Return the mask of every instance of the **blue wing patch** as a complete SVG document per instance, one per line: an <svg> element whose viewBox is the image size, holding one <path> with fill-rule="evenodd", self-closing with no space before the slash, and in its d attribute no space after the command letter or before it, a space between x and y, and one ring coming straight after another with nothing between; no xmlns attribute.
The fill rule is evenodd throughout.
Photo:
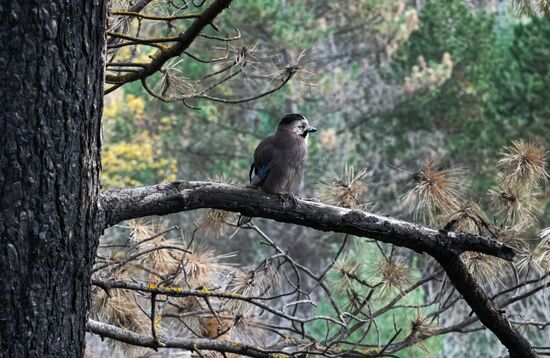
<svg viewBox="0 0 550 358"><path fill-rule="evenodd" d="M269 173L269 169L267 165L263 167L258 170L254 165L251 166L250 175L249 173L250 179L250 186L256 187L260 185L267 177Z"/></svg>

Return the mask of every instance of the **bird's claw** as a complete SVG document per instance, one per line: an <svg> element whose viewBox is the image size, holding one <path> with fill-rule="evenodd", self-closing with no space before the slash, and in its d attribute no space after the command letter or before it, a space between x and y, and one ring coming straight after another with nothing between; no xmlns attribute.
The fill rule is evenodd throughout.
<svg viewBox="0 0 550 358"><path fill-rule="evenodd" d="M297 199L293 194L287 193L279 193L278 195L283 203L284 204L290 204L294 207L298 204Z"/></svg>

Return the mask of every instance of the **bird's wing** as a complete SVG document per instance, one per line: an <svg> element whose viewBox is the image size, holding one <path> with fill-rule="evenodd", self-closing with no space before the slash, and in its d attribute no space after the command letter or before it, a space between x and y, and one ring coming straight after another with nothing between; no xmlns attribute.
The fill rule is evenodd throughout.
<svg viewBox="0 0 550 358"><path fill-rule="evenodd" d="M274 156L274 152L276 149L273 143L273 136L269 136L263 139L257 147L254 153L254 162L251 166L249 175L250 177L250 186L257 187L261 185L265 180L268 176L270 172L271 166Z"/></svg>
<svg viewBox="0 0 550 358"><path fill-rule="evenodd" d="M250 182L249 186L255 187L260 186L267 177L269 173L269 167L266 166L259 168L256 167L254 163L251 166L249 177L250 175Z"/></svg>

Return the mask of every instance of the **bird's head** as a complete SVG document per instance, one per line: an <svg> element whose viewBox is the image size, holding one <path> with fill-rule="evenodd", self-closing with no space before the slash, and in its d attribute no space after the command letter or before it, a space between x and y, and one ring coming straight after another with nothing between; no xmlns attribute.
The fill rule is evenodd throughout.
<svg viewBox="0 0 550 358"><path fill-rule="evenodd" d="M316 132L317 129L309 125L308 121L303 115L299 114L288 114L283 117L279 123L277 131L283 131L290 134L304 138L307 138L308 133Z"/></svg>

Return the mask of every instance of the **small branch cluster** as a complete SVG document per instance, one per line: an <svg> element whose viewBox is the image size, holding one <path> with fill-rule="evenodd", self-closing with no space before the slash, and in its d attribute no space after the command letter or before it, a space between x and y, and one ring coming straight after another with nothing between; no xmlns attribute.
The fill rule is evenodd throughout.
<svg viewBox="0 0 550 358"><path fill-rule="evenodd" d="M156 349L169 348L193 351L199 356L213 356L233 353L253 357L288 356L292 354L310 353L330 357L336 356L367 357L391 355L406 349L429 350L424 343L428 338L450 333L484 329L477 316L462 315L461 321L446 325L442 323L447 315L452 316L460 297L438 266L430 267L422 277L413 277L414 268L396 251L394 246L361 241L353 242L347 234L325 267L317 272L301 264L254 224L244 227L257 235L258 242L268 248L267 256L254 265L240 268L228 263L232 255L222 255L203 249L195 236L185 241L178 232L178 227L167 227L165 223L153 225L134 220L129 226L130 238L121 244L101 243L93 278L93 296L92 319L88 324L88 331L110 339L110 343L129 354L139 347ZM538 280L524 281L512 287L501 288L493 297L497 299L500 310L543 289L550 278L548 274ZM383 338L389 333L381 327L397 310L408 311L406 322L394 322L389 338ZM423 293L431 287L436 288L422 300L414 299ZM527 320L513 322L517 326L529 325Z"/></svg>
<svg viewBox="0 0 550 358"><path fill-rule="evenodd" d="M319 322L344 327L353 315L342 310L332 297L332 292L324 281L332 263L320 276L299 264L254 224L247 227L258 234L259 239L272 250L271 254L252 267L240 268L223 263L232 256L218 254L201 248L193 236L188 242L179 237L168 238L169 233L177 231L177 227L154 226L135 220L130 226L131 235L126 245L102 244L92 280L94 286L92 316L99 321L91 320L88 325L89 331L114 340L110 342L126 342L133 346L123 345L123 349L130 350L135 346L155 348L168 347L184 348L202 354L206 351L237 353L254 357L278 353L286 356L290 348L293 353L321 353L327 356L336 356L346 352L353 356L365 356L354 349L343 349L339 344L321 345L311 334L312 326ZM306 287L305 278L314 283L338 312L337 316L303 315L304 307L315 307L316 287Z"/></svg>
<svg viewBox="0 0 550 358"><path fill-rule="evenodd" d="M282 88L294 75L303 69L297 64L276 65L269 54L262 52L257 44L252 46L237 45L241 39L241 33L236 29L234 34L223 36L216 35L220 31L214 22L217 16L231 4L232 0L215 0L206 8L205 1L199 2L147 0L134 4L124 1L112 1L110 12L110 26L107 32L108 54L106 69L106 95L129 82L140 81L143 87L151 96L166 102L180 101L189 107L194 108L187 103L191 99L204 99L217 102L230 103L241 103L255 100L268 95ZM238 77L244 77L250 84L252 94L248 97L238 98L227 98L216 94L216 88L223 92L223 86ZM186 73L198 73L198 78L187 78ZM191 66L204 68L200 71L190 71Z"/></svg>
<svg viewBox="0 0 550 358"><path fill-rule="evenodd" d="M404 197L404 201L409 205L416 218L436 226L443 227L447 230L458 230L475 234L492 236L496 239L513 247L517 253L514 265L517 270L528 275L534 267L538 273L543 273L550 269L548 258L548 241L538 239L532 240L527 239L533 232L538 220L538 216L542 213L538 198L548 177L546 166L547 151L541 146L519 140L505 148L497 164L496 185L487 192L488 209L493 212L494 222L490 222L487 215L480 204L467 197L464 170L454 168L438 169L438 160L433 158L423 164L419 171L412 175L411 188ZM471 271L481 282L500 283L503 274L508 275L508 271L503 269L502 262L484 254L469 252L463 254L462 258Z"/></svg>

